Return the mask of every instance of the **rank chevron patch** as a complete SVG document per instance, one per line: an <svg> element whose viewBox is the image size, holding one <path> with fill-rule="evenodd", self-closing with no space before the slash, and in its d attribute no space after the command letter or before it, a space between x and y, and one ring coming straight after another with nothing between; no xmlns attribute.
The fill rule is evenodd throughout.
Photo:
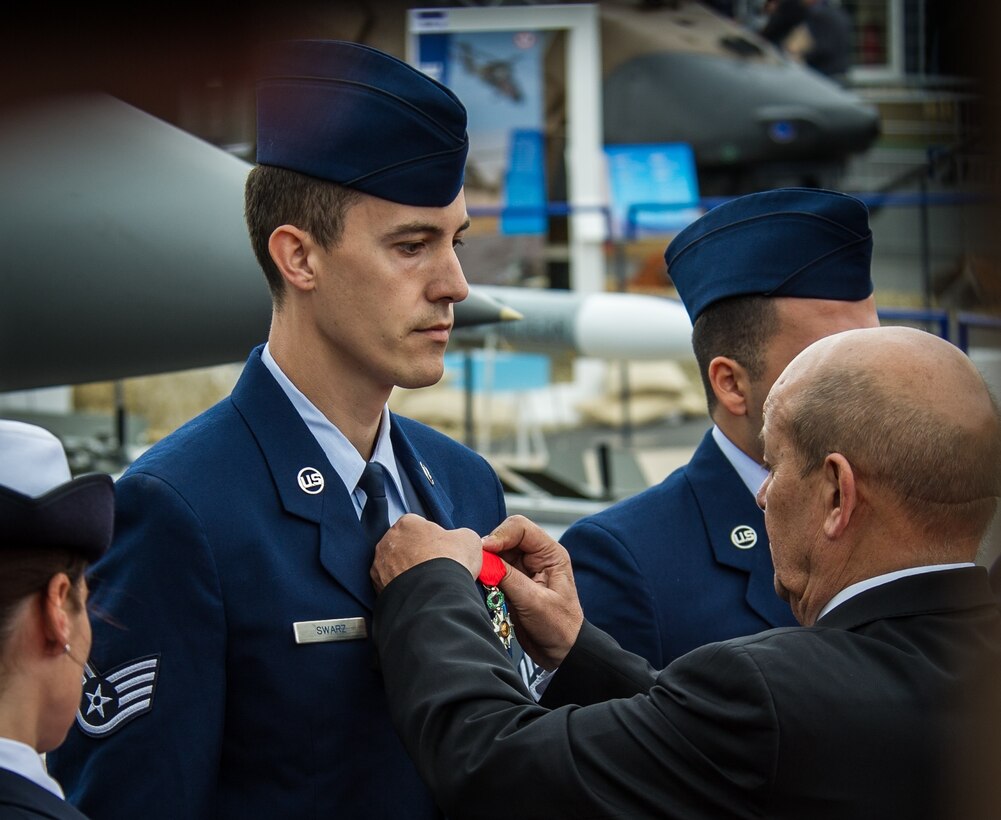
<svg viewBox="0 0 1001 820"><path fill-rule="evenodd" d="M81 704L77 714L77 723L85 734L98 738L106 737L133 720L151 710L159 667L159 656L155 655L125 663L102 675L89 662L85 665Z"/></svg>

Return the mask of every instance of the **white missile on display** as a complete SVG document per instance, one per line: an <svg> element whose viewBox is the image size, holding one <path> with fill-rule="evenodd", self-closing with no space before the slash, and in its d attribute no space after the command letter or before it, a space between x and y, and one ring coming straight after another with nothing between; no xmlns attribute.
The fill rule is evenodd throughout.
<svg viewBox="0 0 1001 820"><path fill-rule="evenodd" d="M4 280L0 306L0 392L125 378L243 361L252 347L267 338L272 305L263 276L252 251L243 216L243 187L251 164L107 94L42 98L0 111L0 271ZM665 298L632 294L575 292L474 285L467 300L454 306L456 344L483 343L487 327L518 348L572 350L584 356L650 358L690 355L690 324L681 305Z"/></svg>
<svg viewBox="0 0 1001 820"><path fill-rule="evenodd" d="M519 321L458 329L453 332L453 341L458 345L482 344L489 333L520 350L569 350L586 357L643 360L692 357L691 338L692 325L686 310L679 300L654 295L618 292L600 292L586 293L564 290L476 285L475 290L519 312L524 318Z"/></svg>
<svg viewBox="0 0 1001 820"><path fill-rule="evenodd" d="M487 294L478 286L471 286L466 299L453 305L453 325L454 329L504 322L520 321L524 318L522 314L491 296Z"/></svg>

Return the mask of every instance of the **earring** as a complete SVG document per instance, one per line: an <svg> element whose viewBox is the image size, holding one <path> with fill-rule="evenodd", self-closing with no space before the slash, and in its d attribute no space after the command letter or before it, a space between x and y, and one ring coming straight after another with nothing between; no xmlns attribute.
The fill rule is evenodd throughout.
<svg viewBox="0 0 1001 820"><path fill-rule="evenodd" d="M64 654L69 654L71 650L70 644L66 643L65 645L64 643Z"/></svg>

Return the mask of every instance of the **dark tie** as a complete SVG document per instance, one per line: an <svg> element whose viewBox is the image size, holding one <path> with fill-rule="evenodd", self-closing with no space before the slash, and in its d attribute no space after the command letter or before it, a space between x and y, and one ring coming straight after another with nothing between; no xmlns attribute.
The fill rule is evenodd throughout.
<svg viewBox="0 0 1001 820"><path fill-rule="evenodd" d="M368 462L358 482L358 487L364 491L367 499L361 515L361 523L366 536L370 544L374 547L389 528L388 506L385 487L385 471L381 464L374 462Z"/></svg>

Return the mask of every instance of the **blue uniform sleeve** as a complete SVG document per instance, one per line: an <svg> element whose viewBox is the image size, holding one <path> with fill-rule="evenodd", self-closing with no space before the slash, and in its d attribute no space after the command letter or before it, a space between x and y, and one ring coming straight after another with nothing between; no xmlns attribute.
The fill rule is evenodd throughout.
<svg viewBox="0 0 1001 820"><path fill-rule="evenodd" d="M142 473L125 475L116 485L115 537L111 549L92 570L90 608L94 639L78 719L62 747L48 756L50 770L63 786L68 800L93 818L141 817L145 820L194 820L214 816L213 800L221 757L225 702L226 650L225 617L220 586L208 540L194 511L176 491L161 479Z"/></svg>
<svg viewBox="0 0 1001 820"><path fill-rule="evenodd" d="M582 519L568 529L559 540L570 553L576 586L585 617L594 625L614 638L624 649L645 658L657 668L666 664L655 599L650 584L627 545L620 537L597 521Z"/></svg>

